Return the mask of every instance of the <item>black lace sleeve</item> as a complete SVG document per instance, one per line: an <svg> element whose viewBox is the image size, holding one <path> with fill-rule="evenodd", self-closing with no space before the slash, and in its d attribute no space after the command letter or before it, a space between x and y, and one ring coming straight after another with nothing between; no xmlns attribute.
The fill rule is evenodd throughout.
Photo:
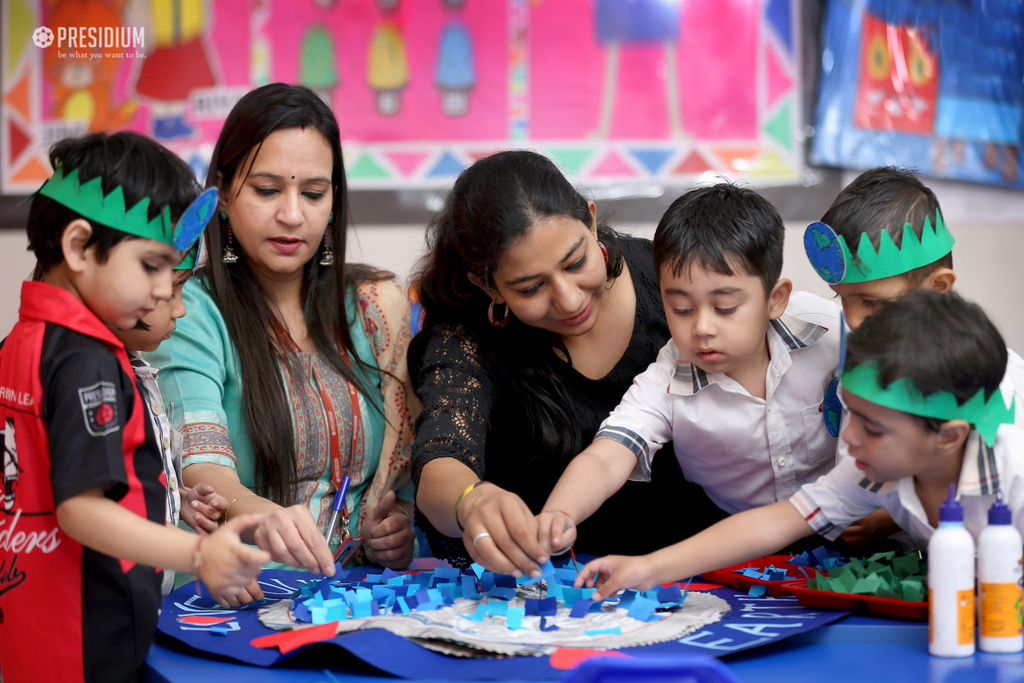
<svg viewBox="0 0 1024 683"><path fill-rule="evenodd" d="M416 437L412 450L412 477L417 488L422 470L426 463L441 457L451 457L471 468L478 477L484 477L484 450L495 389L491 375L487 370L477 341L457 326L437 326L427 342L415 381L416 390L422 402L422 410L416 422Z"/></svg>
<svg viewBox="0 0 1024 683"><path fill-rule="evenodd" d="M495 400L495 383L480 351L479 343L460 326L436 326L423 347L422 357L413 359L415 369L414 386L422 402L423 408L416 422L416 438L413 445L411 459L413 481L418 491L421 473L425 464L437 458L452 457L470 468L483 480L485 469L484 456L486 440L490 424L490 413ZM452 538L438 532L417 507L415 515L416 525L425 532L432 556L448 560L453 566L468 567L471 561L466 552L461 538Z"/></svg>

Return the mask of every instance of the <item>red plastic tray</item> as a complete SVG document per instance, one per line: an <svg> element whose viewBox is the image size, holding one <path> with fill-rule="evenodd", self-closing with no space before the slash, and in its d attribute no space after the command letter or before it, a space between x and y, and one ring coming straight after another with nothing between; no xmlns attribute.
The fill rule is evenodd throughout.
<svg viewBox="0 0 1024 683"><path fill-rule="evenodd" d="M928 603L907 601L874 596L842 593L807 588L807 580L785 582L785 591L793 594L803 604L810 607L845 610L865 609L875 614L913 620L928 620Z"/></svg>
<svg viewBox="0 0 1024 683"><path fill-rule="evenodd" d="M801 579L805 576L799 570L804 569L810 579L821 573L827 576L827 572L822 572L812 567L802 567L788 563L790 555L770 555L765 557L759 558L727 567L702 573L704 579L748 591L752 585L765 585L769 595L786 595L790 593L783 588L783 584ZM751 567L762 570L772 564L777 568L786 570L788 578L782 580L770 581L745 576L734 571Z"/></svg>

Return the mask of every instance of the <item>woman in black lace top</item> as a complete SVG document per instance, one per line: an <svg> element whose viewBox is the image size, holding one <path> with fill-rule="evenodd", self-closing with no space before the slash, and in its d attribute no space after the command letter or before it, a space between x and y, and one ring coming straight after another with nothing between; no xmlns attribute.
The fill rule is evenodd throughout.
<svg viewBox="0 0 1024 683"><path fill-rule="evenodd" d="M473 559L501 573L532 573L545 558L536 539L535 517L570 459L587 445L637 375L647 368L669 337L652 262L650 241L624 237L596 221L596 205L584 199L547 158L529 151L509 151L480 160L459 176L444 208L429 228L429 252L418 273L417 288L425 314L424 326L409 348L410 375L423 404L412 454L413 477L417 487L417 523L425 530L433 554L464 567ZM669 456L655 459L652 483L629 483L579 528L576 550L593 554L649 552L681 539L724 516L698 486L684 481L670 447L661 449Z"/></svg>

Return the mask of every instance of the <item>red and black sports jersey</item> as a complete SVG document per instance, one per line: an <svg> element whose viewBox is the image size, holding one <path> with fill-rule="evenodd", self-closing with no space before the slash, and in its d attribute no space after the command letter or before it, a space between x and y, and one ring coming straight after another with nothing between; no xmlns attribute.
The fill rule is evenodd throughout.
<svg viewBox="0 0 1024 683"><path fill-rule="evenodd" d="M56 681L132 681L142 678L145 658L153 640L160 602L160 570L103 555L80 545L57 526L56 505L93 487L102 486L106 496L135 514L162 525L165 520L165 477L156 441L135 383L135 375L121 341L71 292L40 282L25 282L22 289L19 321L0 349L0 446L4 459L4 502L0 522L0 667L4 683Z"/></svg>

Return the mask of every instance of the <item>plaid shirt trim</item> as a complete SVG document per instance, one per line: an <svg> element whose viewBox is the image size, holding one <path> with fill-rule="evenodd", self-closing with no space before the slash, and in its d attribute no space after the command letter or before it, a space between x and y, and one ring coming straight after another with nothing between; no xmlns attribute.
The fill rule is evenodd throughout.
<svg viewBox="0 0 1024 683"><path fill-rule="evenodd" d="M601 429L595 437L595 441L602 438L609 439L627 447L638 459L642 473L648 481L651 477L648 443L637 433L624 427L614 426L608 426Z"/></svg>
<svg viewBox="0 0 1024 683"><path fill-rule="evenodd" d="M790 502L815 533L829 540L835 540L840 536L842 529L838 527L829 520L821 509L810 496L800 489L788 500Z"/></svg>
<svg viewBox="0 0 1024 683"><path fill-rule="evenodd" d="M824 327L804 321L784 313L780 318L770 321L771 325L791 351L809 347L821 338L828 330Z"/></svg>
<svg viewBox="0 0 1024 683"><path fill-rule="evenodd" d="M994 495L1000 488L1000 479L995 452L993 448L989 447L976 431L972 431L965 446L963 465L960 478L959 491L960 495Z"/></svg>

